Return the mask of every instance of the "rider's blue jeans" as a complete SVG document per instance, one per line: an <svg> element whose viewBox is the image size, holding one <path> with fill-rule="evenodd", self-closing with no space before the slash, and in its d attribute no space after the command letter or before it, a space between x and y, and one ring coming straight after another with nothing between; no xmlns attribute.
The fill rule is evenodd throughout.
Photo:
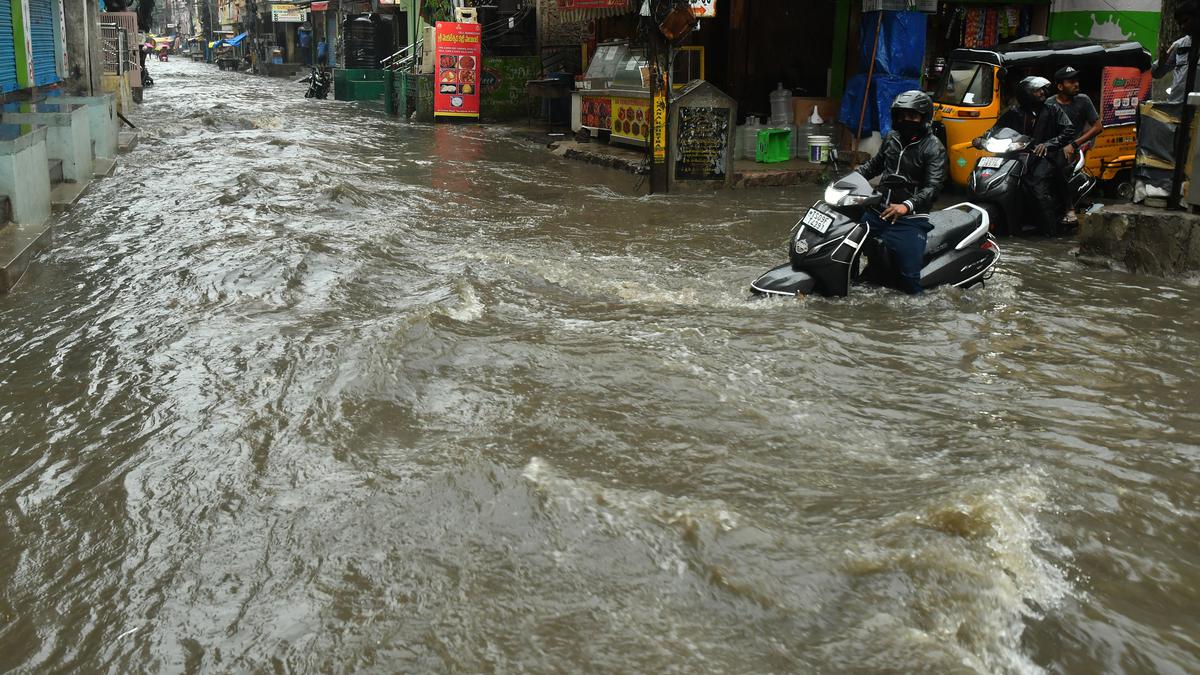
<svg viewBox="0 0 1200 675"><path fill-rule="evenodd" d="M920 280L927 240L927 233L933 228L926 217L921 215L900 217L894 222L886 221L873 212L868 212L866 219L871 228L871 236L877 238L890 253L900 290L910 294L919 294L923 292Z"/></svg>

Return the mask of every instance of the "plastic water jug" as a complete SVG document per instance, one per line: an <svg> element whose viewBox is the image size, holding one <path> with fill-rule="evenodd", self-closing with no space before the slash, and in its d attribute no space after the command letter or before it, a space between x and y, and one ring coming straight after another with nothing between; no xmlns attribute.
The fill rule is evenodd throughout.
<svg viewBox="0 0 1200 675"><path fill-rule="evenodd" d="M783 127L790 126L794 121L794 117L792 97L792 93L789 89L784 89L781 81L770 95L771 113L770 121L772 126L779 127Z"/></svg>
<svg viewBox="0 0 1200 675"><path fill-rule="evenodd" d="M752 160L756 158L758 130L765 127L756 116L751 116L747 118L747 123L743 128L744 134L741 145L742 151L742 158Z"/></svg>

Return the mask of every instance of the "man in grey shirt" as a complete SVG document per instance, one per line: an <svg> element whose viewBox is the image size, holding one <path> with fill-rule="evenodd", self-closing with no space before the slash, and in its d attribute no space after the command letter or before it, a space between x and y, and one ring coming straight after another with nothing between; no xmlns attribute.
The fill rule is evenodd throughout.
<svg viewBox="0 0 1200 675"><path fill-rule="evenodd" d="M1186 98L1186 81L1188 57L1191 47L1192 22L1197 14L1197 3L1193 0L1184 0L1176 6L1174 16L1176 22L1184 33L1182 37L1161 50L1159 57L1152 65L1152 76L1157 79L1165 76L1168 72L1172 72L1172 84L1167 90L1169 103L1183 103Z"/></svg>
<svg viewBox="0 0 1200 675"><path fill-rule="evenodd" d="M1090 142L1102 132L1104 127L1097 110L1089 96L1080 92L1079 73L1073 66L1064 66L1054 73L1057 93L1047 104L1059 107L1069 118L1075 131L1075 138L1063 146L1063 158L1055 158L1054 163L1059 170L1058 182L1059 194L1063 196L1066 202L1066 214L1062 221L1062 225L1073 225L1077 220L1074 206L1070 201L1070 193L1066 183L1072 173L1076 152L1086 149Z"/></svg>

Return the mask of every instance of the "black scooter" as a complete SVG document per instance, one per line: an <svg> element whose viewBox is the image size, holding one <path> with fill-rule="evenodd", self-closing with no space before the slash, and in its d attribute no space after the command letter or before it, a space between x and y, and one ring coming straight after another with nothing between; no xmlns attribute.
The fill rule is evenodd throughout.
<svg viewBox="0 0 1200 675"><path fill-rule="evenodd" d="M1037 232L1036 219L1030 216L1030 209L1037 208L1024 180L1033 151L1033 139L1010 128L991 129L983 136L982 149L992 154L978 158L969 179L968 190L972 200L985 208L996 232L1000 234L1016 235ZM1076 155L1067 184L1066 198L1071 208L1078 208L1083 199L1095 188L1097 180L1085 170L1085 154L1080 150Z"/></svg>
<svg viewBox="0 0 1200 675"><path fill-rule="evenodd" d="M327 98L331 85L331 77L327 69L313 67L309 76L299 81L310 84L305 94L305 98L314 98L322 100Z"/></svg>
<svg viewBox="0 0 1200 675"><path fill-rule="evenodd" d="M898 275L889 254L871 236L871 226L864 220L868 209L878 213L885 204L891 190L905 188L889 178L882 181L878 191L860 174L852 173L827 187L822 200L810 207L793 227L788 242L789 262L769 270L751 284L752 292L758 295L802 296L814 293L831 297L845 297L854 282L898 287ZM984 282L993 274L1001 252L989 230L990 222L986 210L966 202L930 214L929 218L934 227L928 234L921 279L922 288L929 289L943 285L967 288ZM860 274L860 263L865 256L868 265Z"/></svg>

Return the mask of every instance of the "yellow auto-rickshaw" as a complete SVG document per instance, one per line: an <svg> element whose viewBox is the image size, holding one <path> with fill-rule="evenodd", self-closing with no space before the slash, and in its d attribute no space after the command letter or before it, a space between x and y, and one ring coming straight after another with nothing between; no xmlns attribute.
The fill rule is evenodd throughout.
<svg viewBox="0 0 1200 675"><path fill-rule="evenodd" d="M1052 80L1055 70L1068 64L1080 71L1081 93L1087 94L1095 104L1105 127L1088 152L1086 168L1093 176L1115 188L1128 184L1136 149L1136 111L1139 100L1147 95L1151 56L1140 44L1133 42L1061 41L1038 40L1012 43L988 49L956 49L951 53L949 69L935 92L935 131L941 136L949 152L951 181L965 188L976 160L986 152L971 147L971 141L992 127L1001 113L1009 107L1016 83L1028 75L1039 75Z"/></svg>

